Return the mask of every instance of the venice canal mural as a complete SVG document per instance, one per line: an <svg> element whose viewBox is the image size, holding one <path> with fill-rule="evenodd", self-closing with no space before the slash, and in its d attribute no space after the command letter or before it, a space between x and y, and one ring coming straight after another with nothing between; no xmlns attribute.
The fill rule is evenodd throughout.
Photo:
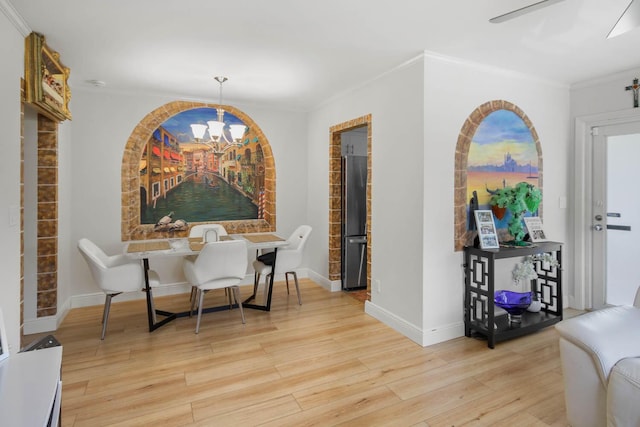
<svg viewBox="0 0 640 427"><path fill-rule="evenodd" d="M538 186L538 155L535 142L530 130L520 116L511 111L502 109L488 114L477 128L469 147L467 169L467 202L477 195L478 209L491 209L489 201L493 190L507 186L514 186L520 182L526 182ZM507 228L509 213L500 220L495 217L497 229ZM469 215L468 229L474 229L473 215ZM467 204L468 211L471 205Z"/></svg>
<svg viewBox="0 0 640 427"><path fill-rule="evenodd" d="M248 128L241 140L232 141L227 125L245 123L225 110L224 116L226 141L214 142L206 132L203 140L195 140L190 124L205 124L210 120L216 120L217 112L214 108L203 107L182 112L168 119L153 132L141 156L139 169L140 177L140 211L141 224L158 224L163 217L169 216L173 222L165 225L165 229L185 229L180 220L187 223L198 222L263 219L264 176L264 160L260 143L257 136ZM161 223L156 229L163 228Z"/></svg>

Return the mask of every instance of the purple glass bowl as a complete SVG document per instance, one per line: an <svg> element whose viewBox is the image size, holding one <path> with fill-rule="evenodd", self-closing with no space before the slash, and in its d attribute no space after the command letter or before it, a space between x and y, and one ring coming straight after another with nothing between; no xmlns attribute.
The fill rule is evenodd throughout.
<svg viewBox="0 0 640 427"><path fill-rule="evenodd" d="M499 290L494 293L494 303L505 310L511 315L519 315L523 313L531 303L531 292L516 292L505 290Z"/></svg>

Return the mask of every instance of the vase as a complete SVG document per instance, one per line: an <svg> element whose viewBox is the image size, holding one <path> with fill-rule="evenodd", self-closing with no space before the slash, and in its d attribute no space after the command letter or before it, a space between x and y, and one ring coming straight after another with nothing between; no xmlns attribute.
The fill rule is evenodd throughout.
<svg viewBox="0 0 640 427"><path fill-rule="evenodd" d="M532 301L528 308L527 309L528 312L534 312L532 313L539 312L540 312L542 307L541 306L541 301L539 300L532 300Z"/></svg>
<svg viewBox="0 0 640 427"><path fill-rule="evenodd" d="M541 302L536 292L532 291L531 294L532 296L531 303L527 309L528 312L538 312L542 309Z"/></svg>
<svg viewBox="0 0 640 427"><path fill-rule="evenodd" d="M491 209L494 215L498 220L502 220L504 217L506 213L507 209L506 207L500 207L496 205L491 205Z"/></svg>

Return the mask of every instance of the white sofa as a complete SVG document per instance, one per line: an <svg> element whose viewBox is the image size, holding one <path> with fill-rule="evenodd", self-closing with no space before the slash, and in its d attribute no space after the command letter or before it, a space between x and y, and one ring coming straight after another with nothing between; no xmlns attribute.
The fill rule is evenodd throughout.
<svg viewBox="0 0 640 427"><path fill-rule="evenodd" d="M561 321L555 326L560 335L560 352L564 380L566 409L568 422L574 427L602 427L607 426L618 427L629 426L640 427L640 289L639 287L633 306L622 306L610 307Z"/></svg>

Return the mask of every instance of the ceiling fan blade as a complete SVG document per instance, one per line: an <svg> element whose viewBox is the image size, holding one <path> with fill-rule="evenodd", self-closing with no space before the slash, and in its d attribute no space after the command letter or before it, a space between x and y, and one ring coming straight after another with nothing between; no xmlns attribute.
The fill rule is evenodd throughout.
<svg viewBox="0 0 640 427"><path fill-rule="evenodd" d="M543 0L532 4L512 11L498 16L490 19L489 22L494 23L501 23L506 21L534 11L551 5L565 0Z"/></svg>
<svg viewBox="0 0 640 427"><path fill-rule="evenodd" d="M607 39L620 35L640 26L640 3L632 0L618 20L607 36Z"/></svg>

